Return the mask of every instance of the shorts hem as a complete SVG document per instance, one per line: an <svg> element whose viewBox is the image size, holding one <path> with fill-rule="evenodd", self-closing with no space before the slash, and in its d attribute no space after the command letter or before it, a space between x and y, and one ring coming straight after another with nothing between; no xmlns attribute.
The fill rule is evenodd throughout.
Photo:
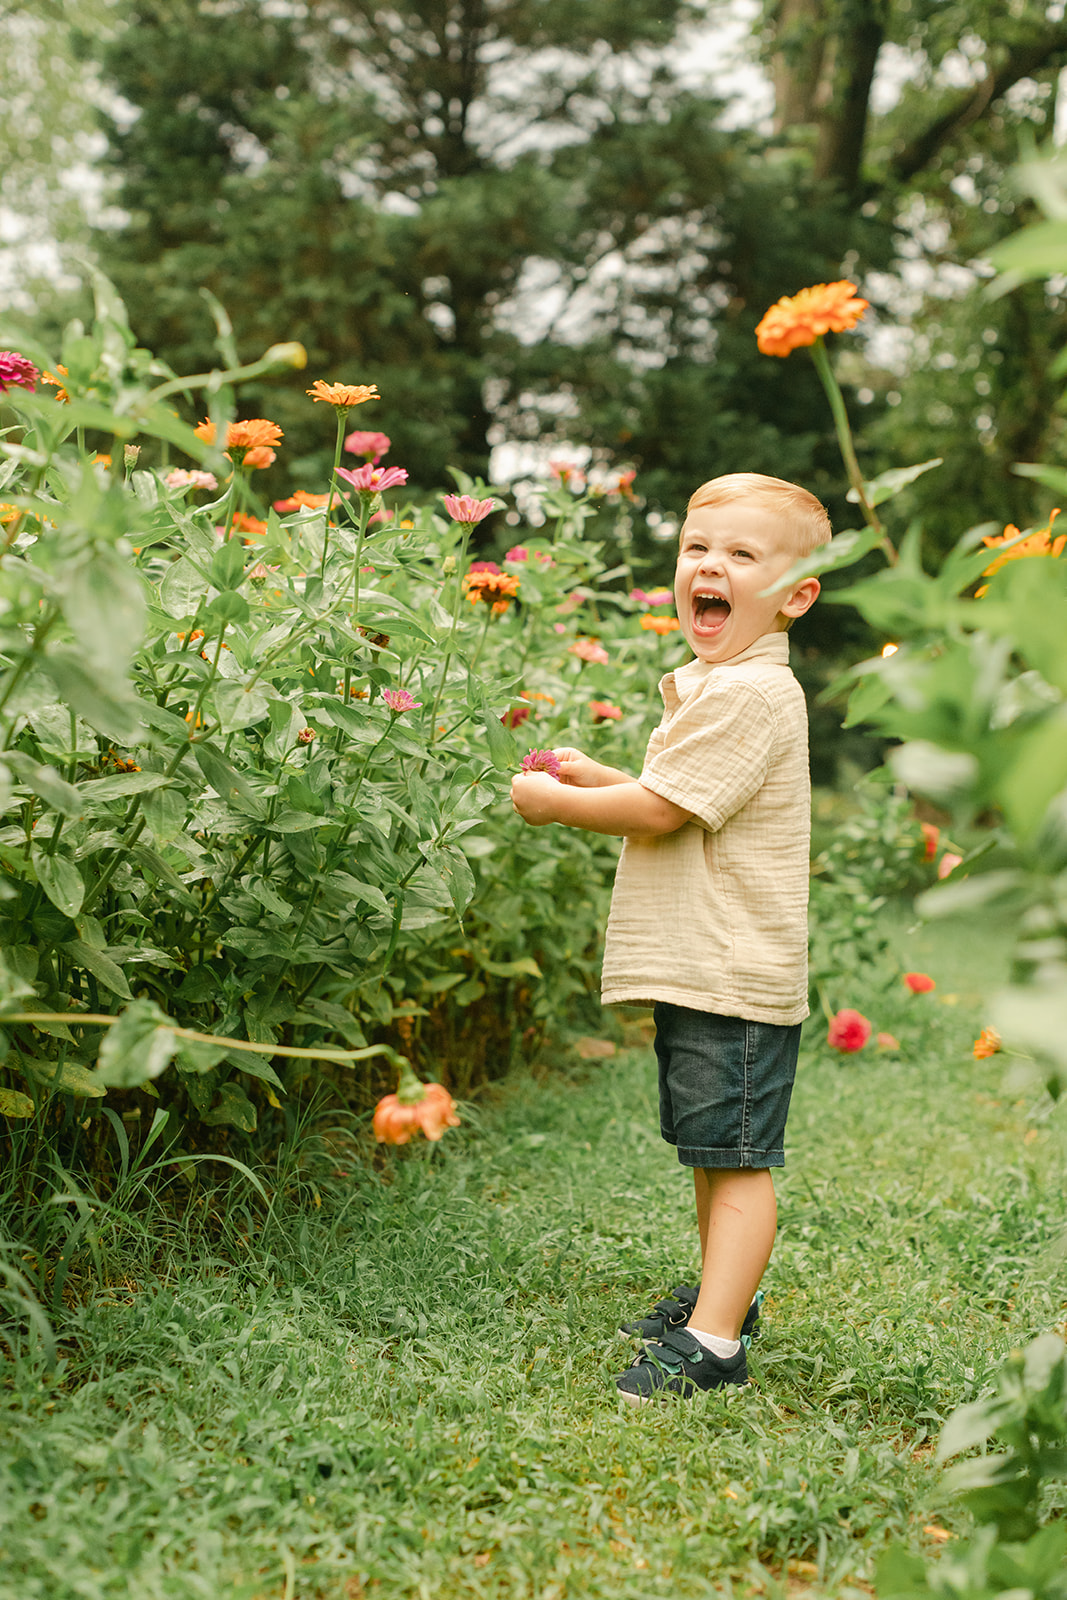
<svg viewBox="0 0 1067 1600"><path fill-rule="evenodd" d="M785 1166L784 1150L780 1148L767 1150L727 1148L691 1147L679 1145L672 1139L667 1139L668 1143L675 1144L679 1162L685 1166L713 1169L762 1169Z"/></svg>

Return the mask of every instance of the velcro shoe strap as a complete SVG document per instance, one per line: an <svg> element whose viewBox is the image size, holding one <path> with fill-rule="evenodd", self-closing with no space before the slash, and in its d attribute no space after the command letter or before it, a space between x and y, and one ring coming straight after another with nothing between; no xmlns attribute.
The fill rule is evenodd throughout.
<svg viewBox="0 0 1067 1600"><path fill-rule="evenodd" d="M658 1343L674 1356L680 1355L691 1361L701 1358L707 1353L704 1346L691 1334L685 1329L669 1329L664 1332Z"/></svg>

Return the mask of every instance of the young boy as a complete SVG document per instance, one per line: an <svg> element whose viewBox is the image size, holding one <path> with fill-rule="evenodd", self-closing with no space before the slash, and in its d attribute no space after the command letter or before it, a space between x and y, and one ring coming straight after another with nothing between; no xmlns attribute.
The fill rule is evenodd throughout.
<svg viewBox="0 0 1067 1600"><path fill-rule="evenodd" d="M679 626L696 658L660 680L665 715L650 739L639 780L570 748L558 749L560 781L544 773L518 775L511 788L514 808L531 824L559 823L623 837L606 937L602 990L604 1003L654 1003L662 1133L693 1173L703 1267L700 1288L629 1329L653 1341L616 1383L624 1399L638 1404L670 1391L682 1394L747 1383L746 1355L739 1334L755 1322L754 1297L773 1248L777 1218L771 1168L784 1165L783 1136L806 1004L807 910L810 816L806 710L803 694L789 668L787 629L814 604L821 584L810 576L766 594L796 562L832 537L827 513L810 493L780 479L740 472L714 479L693 493L681 532L674 588Z"/></svg>

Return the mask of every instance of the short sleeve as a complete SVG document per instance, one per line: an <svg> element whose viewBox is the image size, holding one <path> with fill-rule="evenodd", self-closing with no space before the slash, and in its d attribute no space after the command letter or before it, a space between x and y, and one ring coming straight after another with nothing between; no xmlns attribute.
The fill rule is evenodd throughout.
<svg viewBox="0 0 1067 1600"><path fill-rule="evenodd" d="M702 824L713 831L721 827L764 783L772 760L776 738L775 713L757 688L735 681L721 688L696 694L682 706L661 734L657 749L648 755L639 781L649 790L691 812Z"/></svg>

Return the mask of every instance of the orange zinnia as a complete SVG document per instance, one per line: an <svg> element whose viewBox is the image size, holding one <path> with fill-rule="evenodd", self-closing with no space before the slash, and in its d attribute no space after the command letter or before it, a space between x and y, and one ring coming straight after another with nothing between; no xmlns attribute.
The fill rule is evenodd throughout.
<svg viewBox="0 0 1067 1600"><path fill-rule="evenodd" d="M662 635L678 630L680 625L678 619L671 617L646 615L640 618L640 629L647 631L652 631Z"/></svg>
<svg viewBox="0 0 1067 1600"><path fill-rule="evenodd" d="M858 295L856 286L846 279L830 284L821 284L803 289L791 297L783 297L766 312L755 330L760 351L765 354L784 357L800 347L813 345L817 338L830 331L839 332L851 330L870 305Z"/></svg>
<svg viewBox="0 0 1067 1600"><path fill-rule="evenodd" d="M58 403L69 403L70 399L69 393L61 380L69 376L68 369L62 365L57 365L58 376L48 371L43 371L41 375L42 382L56 388L57 392L55 397Z"/></svg>
<svg viewBox="0 0 1067 1600"><path fill-rule="evenodd" d="M350 385L339 383L329 384L321 380L316 380L311 388L305 391L313 400L328 403L340 409L346 410L370 400L380 398L376 385Z"/></svg>
<svg viewBox="0 0 1067 1600"><path fill-rule="evenodd" d="M520 580L516 577L498 572L482 570L472 570L462 579L462 590L474 605L480 600L492 606L494 614L500 614L506 610L510 601L519 592Z"/></svg>
<svg viewBox="0 0 1067 1600"><path fill-rule="evenodd" d="M320 510L326 508L330 501L331 497L328 493L317 494L301 490L296 490L288 498L274 502L274 508L282 514L287 514L300 510Z"/></svg>
<svg viewBox="0 0 1067 1600"><path fill-rule="evenodd" d="M232 519L230 531L260 538L268 532L268 523L245 513L237 512Z"/></svg>
<svg viewBox="0 0 1067 1600"><path fill-rule="evenodd" d="M1061 511L1057 508L1051 512L1048 524L1044 528L1032 531L1026 538L1020 538L1021 530L1011 524L1007 525L1002 535L983 538L983 542L989 549L1001 551L983 572L984 577L991 576L1005 564L1016 559L1031 557L1058 557L1067 542L1067 534L1061 534L1053 538L1051 531L1054 521ZM982 597L987 591L989 585L984 585L976 591L976 597ZM1002 549L1006 545L1011 545L1009 549ZM1019 540L1014 545L1011 540Z"/></svg>
<svg viewBox="0 0 1067 1600"><path fill-rule="evenodd" d="M976 1059L984 1059L1000 1051L1002 1047L1002 1040L996 1029L990 1026L982 1027L979 1038L973 1044L973 1054Z"/></svg>
<svg viewBox="0 0 1067 1600"><path fill-rule="evenodd" d="M276 423L261 418L228 423L225 450L232 455L240 451L239 459L247 460L247 452L271 449L283 436L283 430ZM216 427L209 418L194 428L195 435L208 445L216 443Z"/></svg>

